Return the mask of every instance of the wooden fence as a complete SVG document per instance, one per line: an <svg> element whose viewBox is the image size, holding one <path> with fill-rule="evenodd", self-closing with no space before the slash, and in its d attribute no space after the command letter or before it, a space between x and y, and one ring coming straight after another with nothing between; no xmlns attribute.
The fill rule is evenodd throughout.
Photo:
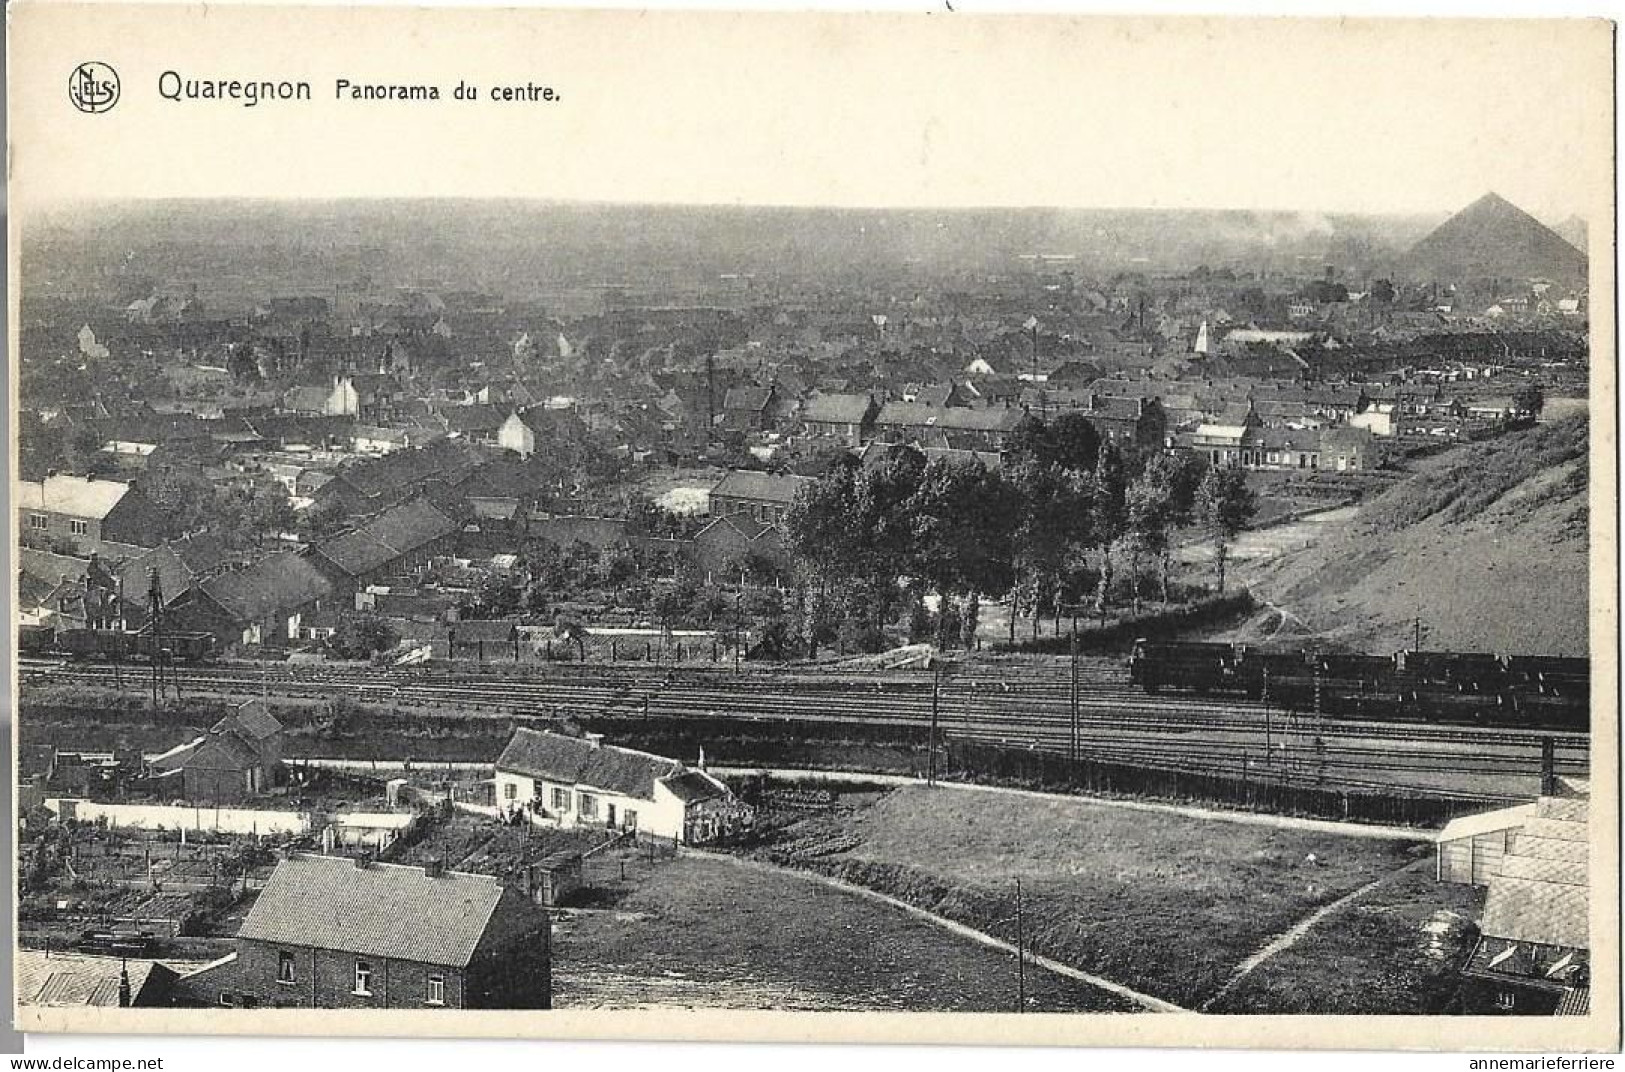
<svg viewBox="0 0 1625 1072"><path fill-rule="evenodd" d="M1397 787L1391 790L1353 789L1307 784L1263 776L1247 778L1217 772L1135 765L1086 757L1074 760L1064 755L951 738L946 745L946 777L983 783L1019 786L1054 791L1145 798L1229 807L1285 815L1434 828L1457 816L1491 810L1515 802L1509 798L1418 792Z"/></svg>

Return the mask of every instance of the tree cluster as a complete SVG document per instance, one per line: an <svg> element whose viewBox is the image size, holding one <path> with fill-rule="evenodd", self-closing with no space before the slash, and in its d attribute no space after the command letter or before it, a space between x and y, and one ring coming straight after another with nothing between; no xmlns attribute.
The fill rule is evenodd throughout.
<svg viewBox="0 0 1625 1072"><path fill-rule="evenodd" d="M1184 452L1131 456L1100 440L1093 425L1080 414L1063 414L1050 423L1029 416L1011 433L1001 471L988 471L972 460L930 459L911 447L897 447L862 462L850 457L835 464L799 494L787 517L787 545L798 565L798 640L809 650L833 639L844 647L879 648L893 624L904 622L911 640L931 638L940 646L974 643L982 596L1002 597L1010 604L1010 639L1014 641L1017 616L1030 616L1035 631L1043 614L1077 613L1086 604L1104 614L1123 572L1129 597L1138 611L1147 563L1157 563L1162 601L1169 602L1174 533L1200 523L1220 546L1219 584L1229 544L1256 508L1241 471L1210 469L1200 455ZM924 606L928 595L937 603L934 616Z"/></svg>

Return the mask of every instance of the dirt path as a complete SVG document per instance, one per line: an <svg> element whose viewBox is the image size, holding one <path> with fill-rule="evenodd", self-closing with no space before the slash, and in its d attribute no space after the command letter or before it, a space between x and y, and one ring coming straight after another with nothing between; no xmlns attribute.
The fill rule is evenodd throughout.
<svg viewBox="0 0 1625 1072"><path fill-rule="evenodd" d="M1227 995L1259 966L1278 954L1292 947L1321 922L1397 876L1432 863L1431 859L1424 858L1381 877L1323 906L1272 939L1241 963L1227 981L1199 1006L1198 1011L1207 1012Z"/></svg>
<svg viewBox="0 0 1625 1072"><path fill-rule="evenodd" d="M1196 819L1266 826L1348 837L1419 842L1435 842L1438 831L1275 815L1266 813L1218 810L1182 805L1057 793L969 783L938 781L937 786L945 790L1011 794L1047 801L1068 800L1087 805L1172 814ZM711 772L725 776L763 774L788 780L808 779L892 786L924 786L926 781L917 777L844 771L731 767L713 766Z"/></svg>
<svg viewBox="0 0 1625 1072"><path fill-rule="evenodd" d="M746 858L685 847L682 854L743 867L796 876L808 881L894 907L956 935L1013 955L1018 951L1013 944L950 919L937 915L898 899L861 886L850 884L828 876L792 868L785 868ZM1152 1012L1169 1013L1184 1013L1192 1011L1167 1001L1142 993L1110 980L1084 972L1069 965L1029 952L1027 962L1059 975L1109 992Z"/></svg>

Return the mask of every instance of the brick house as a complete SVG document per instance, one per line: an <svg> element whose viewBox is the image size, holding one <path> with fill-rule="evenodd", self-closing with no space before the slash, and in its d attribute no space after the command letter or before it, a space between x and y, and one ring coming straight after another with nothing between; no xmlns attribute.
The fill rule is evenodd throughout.
<svg viewBox="0 0 1625 1072"><path fill-rule="evenodd" d="M1337 472L1373 469L1379 467L1383 462L1382 446L1377 436L1367 428L1344 426L1325 431L1321 436L1322 467Z"/></svg>
<svg viewBox="0 0 1625 1072"><path fill-rule="evenodd" d="M174 605L168 612L172 629L210 632L223 644L282 645L300 637L303 617L319 610L334 594L333 586L307 559L292 551L274 554L246 568L216 575L196 586L188 598Z"/></svg>
<svg viewBox="0 0 1625 1072"><path fill-rule="evenodd" d="M517 729L494 766L497 806L511 812L526 809L538 819L558 824L636 831L688 843L707 841L749 820L750 809L738 801L727 786L703 770L690 769L680 761L603 743L599 734L581 738L523 728Z"/></svg>
<svg viewBox="0 0 1625 1072"><path fill-rule="evenodd" d="M168 516L132 484L68 475L52 475L41 481L20 481L13 487L21 540L25 543L71 545L79 555L120 550L116 545L154 547L168 532Z"/></svg>
<svg viewBox="0 0 1625 1072"><path fill-rule="evenodd" d="M441 866L409 867L341 857L295 854L278 864L239 930L235 954L181 979L177 991L189 1005L345 1009L546 1009L552 1007L549 917L495 877L446 871Z"/></svg>
<svg viewBox="0 0 1625 1072"><path fill-rule="evenodd" d="M779 528L775 524L753 521L740 513L715 518L694 535L690 545L693 560L707 574L720 576L752 559L778 570L788 570L789 562Z"/></svg>
<svg viewBox="0 0 1625 1072"><path fill-rule="evenodd" d="M817 394L803 406L800 416L801 427L805 435L838 438L849 447L862 447L873 438L876 418L881 409L871 394L833 394Z"/></svg>
<svg viewBox="0 0 1625 1072"><path fill-rule="evenodd" d="M1008 405L976 409L951 406L938 407L910 402L887 402L875 419L877 437L891 443L933 442L937 437L949 437L949 445L981 450L1002 450L1005 439L1019 424L1025 414L1023 410Z"/></svg>
<svg viewBox="0 0 1625 1072"><path fill-rule="evenodd" d="M395 576L427 563L435 555L449 553L455 541L458 525L427 501L415 500L387 510L353 531L319 543L310 555L309 562L340 592L354 592L369 584Z"/></svg>
<svg viewBox="0 0 1625 1072"><path fill-rule="evenodd" d="M252 795L268 791L280 781L284 728L267 710L262 699L245 702L204 734L151 760L150 769L165 785L164 794L194 802L217 804L237 803Z"/></svg>
<svg viewBox="0 0 1625 1072"><path fill-rule="evenodd" d="M792 403L782 395L775 383L766 387L743 385L729 388L724 395L723 408L724 425L731 430L749 432L774 430L788 414Z"/></svg>
<svg viewBox="0 0 1625 1072"><path fill-rule="evenodd" d="M745 470L731 470L710 491L710 514L715 517L728 517L740 514L748 515L750 519L764 524L781 525L799 489L812 483L811 478L788 475L771 474Z"/></svg>

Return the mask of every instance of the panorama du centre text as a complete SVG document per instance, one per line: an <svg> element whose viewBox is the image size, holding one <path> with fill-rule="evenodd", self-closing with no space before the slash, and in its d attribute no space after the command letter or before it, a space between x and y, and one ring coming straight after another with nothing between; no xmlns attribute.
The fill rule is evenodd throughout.
<svg viewBox="0 0 1625 1072"><path fill-rule="evenodd" d="M342 102L434 102L442 100L506 103L553 103L563 99L557 87L533 81L507 82L486 86L460 80L454 85L360 81L338 76L332 80L331 100ZM175 70L164 70L157 79L157 93L165 100L175 102L235 103L245 107L284 102L309 102L316 99L313 83L306 80L240 79L191 77Z"/></svg>

